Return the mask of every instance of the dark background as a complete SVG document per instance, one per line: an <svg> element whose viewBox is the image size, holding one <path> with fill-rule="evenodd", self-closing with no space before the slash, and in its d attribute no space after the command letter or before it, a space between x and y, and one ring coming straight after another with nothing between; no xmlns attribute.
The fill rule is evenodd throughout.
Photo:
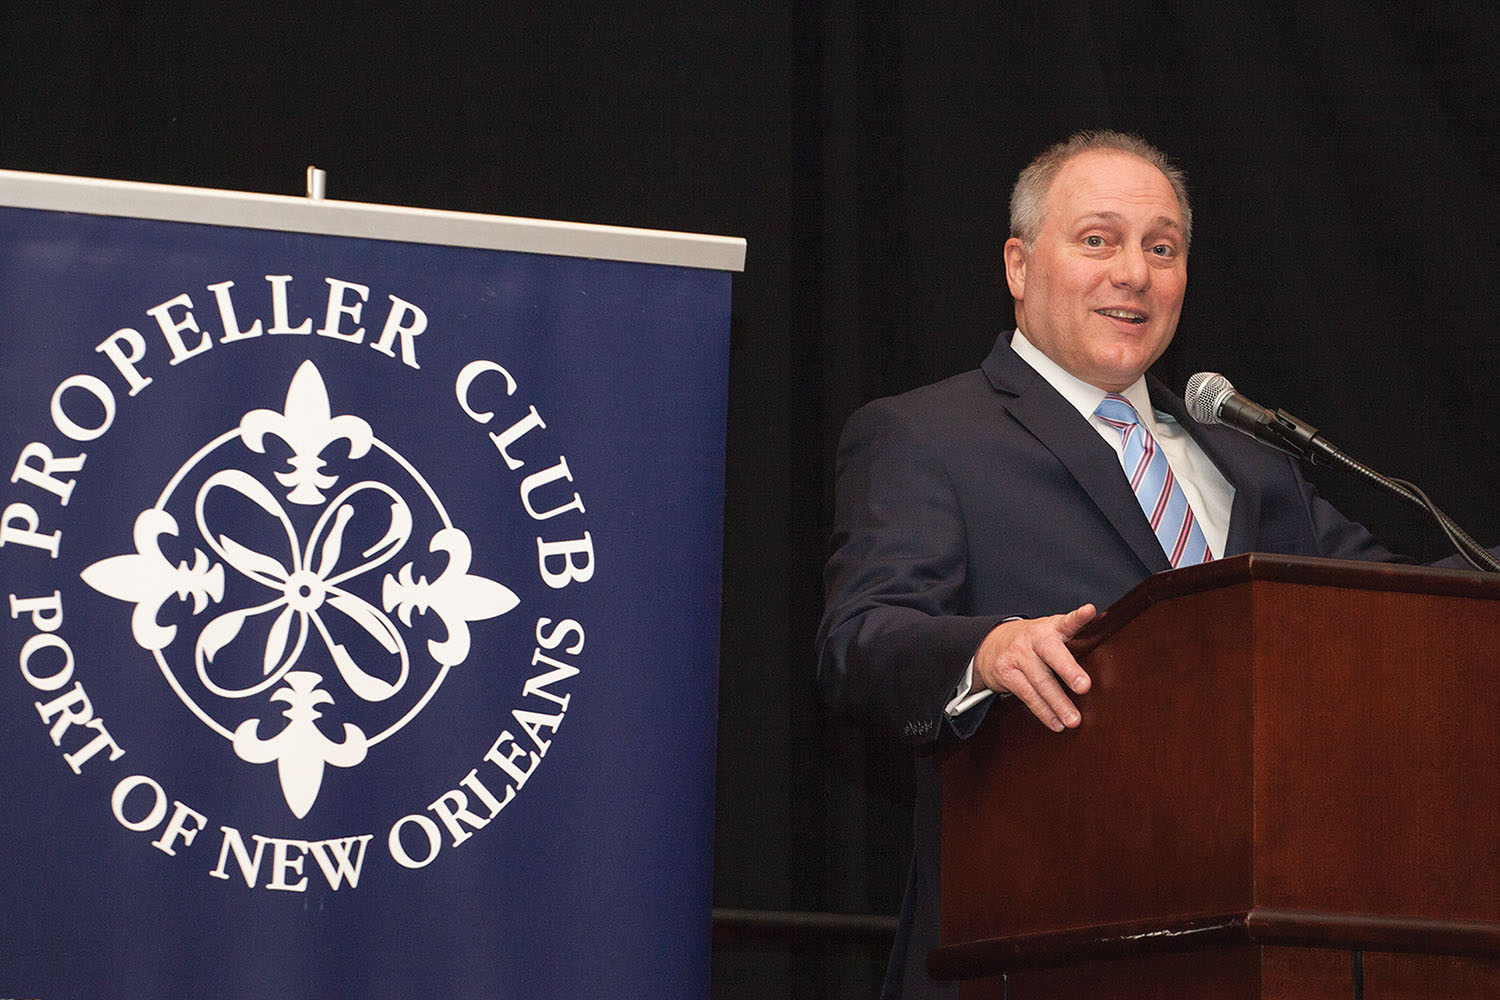
<svg viewBox="0 0 1500 1000"><path fill-rule="evenodd" d="M309 163L327 170L329 198L745 236L748 269L735 279L726 520L715 905L726 909L894 915L904 874L909 766L903 749L838 726L815 703L813 651L838 428L858 403L975 366L1012 318L1000 264L1009 184L1040 147L1087 126L1136 130L1171 153L1189 173L1197 222L1179 341L1157 368L1174 386L1198 369L1221 370L1252 398L1289 409L1383 472L1415 480L1481 540L1498 541L1491 403L1500 354L1493 331L1500 302L1500 195L1497 191L1500 13L1471 0L1405 13L1339 0L1294 13L1269 4L948 3L940 14L838 0L782 5L744 1L718 4L446 4L400 11L336 2L295 14L270 6L208 15L210 5L9 3L0 14L0 168L300 195ZM872 997L886 946L876 938L780 939L726 935L715 947L715 996ZM1400 548L1428 558L1443 554L1436 533L1386 499L1335 478L1324 491Z"/></svg>

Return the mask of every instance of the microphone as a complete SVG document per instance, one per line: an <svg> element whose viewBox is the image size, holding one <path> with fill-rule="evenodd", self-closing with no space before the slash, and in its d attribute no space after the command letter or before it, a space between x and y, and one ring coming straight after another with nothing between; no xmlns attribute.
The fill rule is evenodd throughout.
<svg viewBox="0 0 1500 1000"><path fill-rule="evenodd" d="M1280 409L1273 412L1239 393L1225 377L1215 372L1199 372L1189 379L1185 393L1188 412L1196 421L1206 424L1222 424L1234 428L1294 457L1325 465L1341 464L1344 457L1339 449L1322 437L1317 429Z"/></svg>
<svg viewBox="0 0 1500 1000"><path fill-rule="evenodd" d="M1490 572L1500 572L1500 561L1476 542L1416 486L1409 482L1384 476L1350 457L1320 435L1318 430L1280 409L1272 411L1241 395L1224 376L1213 372L1199 372L1189 378L1184 396L1189 414L1196 422L1229 426L1294 457L1318 464L1340 467L1387 492L1429 513L1459 553L1475 568Z"/></svg>

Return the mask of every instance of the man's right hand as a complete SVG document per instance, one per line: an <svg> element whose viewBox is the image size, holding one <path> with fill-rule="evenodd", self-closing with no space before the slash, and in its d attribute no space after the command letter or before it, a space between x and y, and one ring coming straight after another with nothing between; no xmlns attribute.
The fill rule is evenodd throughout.
<svg viewBox="0 0 1500 1000"><path fill-rule="evenodd" d="M1082 717L1068 696L1068 691L1078 694L1087 693L1092 683L1064 644L1098 614L1095 605L1087 604L1068 613L1036 619L1020 619L1001 623L987 635L974 655L974 675L977 682L990 690L1010 693L1022 701L1037 718L1055 732L1078 726Z"/></svg>

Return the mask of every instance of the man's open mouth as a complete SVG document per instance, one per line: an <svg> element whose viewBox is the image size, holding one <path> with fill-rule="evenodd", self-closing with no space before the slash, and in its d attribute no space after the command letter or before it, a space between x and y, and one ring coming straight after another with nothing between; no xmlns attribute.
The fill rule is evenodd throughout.
<svg viewBox="0 0 1500 1000"><path fill-rule="evenodd" d="M1144 324L1147 320L1146 314L1132 310L1112 309L1099 309L1094 312L1106 317L1117 319L1136 324Z"/></svg>

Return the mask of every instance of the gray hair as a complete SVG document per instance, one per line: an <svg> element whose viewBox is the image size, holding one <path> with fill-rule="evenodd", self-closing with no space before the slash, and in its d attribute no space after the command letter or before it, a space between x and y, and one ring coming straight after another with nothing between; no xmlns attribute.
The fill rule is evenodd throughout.
<svg viewBox="0 0 1500 1000"><path fill-rule="evenodd" d="M1013 189L1010 200L1010 235L1021 240L1028 251L1032 249L1042 226L1046 196L1057 174L1068 161L1082 153L1099 150L1118 151L1133 155L1156 167L1168 180L1177 198L1182 219L1184 242L1191 245L1192 215L1184 172L1173 164L1159 149L1137 136L1121 132L1089 130L1077 133L1069 138L1046 149L1021 172Z"/></svg>

